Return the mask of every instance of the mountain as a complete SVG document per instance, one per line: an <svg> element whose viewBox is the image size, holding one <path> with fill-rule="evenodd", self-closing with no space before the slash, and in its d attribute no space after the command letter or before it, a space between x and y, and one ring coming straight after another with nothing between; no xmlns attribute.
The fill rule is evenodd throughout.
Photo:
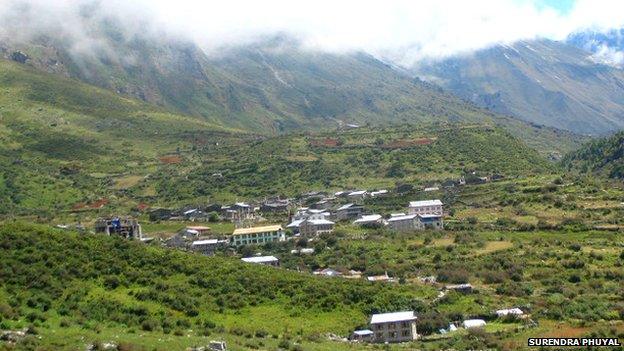
<svg viewBox="0 0 624 351"><path fill-rule="evenodd" d="M624 132L620 132L612 136L592 141L588 143L579 149L565 156L562 161L563 165L571 170L576 170L586 174L591 172L607 176L611 178L624 179Z"/></svg>
<svg viewBox="0 0 624 351"><path fill-rule="evenodd" d="M195 45L179 38L153 37L149 35L128 37L121 31L112 35L109 30L98 42L105 42L106 50L96 50L90 55L76 53L71 44L55 39L43 37L24 43L16 43L6 39L0 42L0 50L6 58L41 71L72 78L113 91L123 97L133 97L159 106L176 114L184 114L212 124L231 127L266 134L303 130L329 130L345 124L376 125L422 122L460 121L465 122L493 122L511 131L544 154L568 152L581 144L579 136L552 128L545 128L539 123L528 124L521 121L491 113L442 90L438 87L406 75L366 54L336 55L301 49L297 43L287 38L279 37L256 44L226 49L217 55L207 55Z"/></svg>
<svg viewBox="0 0 624 351"><path fill-rule="evenodd" d="M613 29L605 32L591 31L584 31L571 34L566 40L566 42L594 54L590 57L596 62L609 65L620 68L624 68L624 28L620 29Z"/></svg>
<svg viewBox="0 0 624 351"><path fill-rule="evenodd" d="M209 56L197 46L183 39L145 35L129 35L108 21L99 31L98 43L105 49L91 51L87 54L75 51L73 43L51 36L39 37L26 42L17 42L7 38L0 42L0 51L6 59L12 59L38 69L72 78L167 108L177 113L195 116L215 124L267 133L276 133L305 128L333 127L343 123L382 123L386 122L448 120L478 121L484 119L484 112L470 104L403 75L369 55L361 54L334 55L303 50L292 40L280 37L257 44L227 49Z"/></svg>
<svg viewBox="0 0 624 351"><path fill-rule="evenodd" d="M30 66L0 59L0 166L0 215L36 214L43 217L64 211L98 210L111 211L122 209L128 211L142 204L167 206L201 200L231 200L277 194L291 195L314 188L332 188L356 186L392 186L401 181L419 182L459 176L467 168L493 173L518 174L548 171L552 167L543 156L501 128L498 120L478 122L399 123L353 129L269 137L215 125L199 117L183 115L57 74L44 73ZM526 129L511 119L507 125L526 134L536 147L547 148L552 143L571 146L576 142L567 134L535 126ZM324 148L323 140L331 140Z"/></svg>
<svg viewBox="0 0 624 351"><path fill-rule="evenodd" d="M590 53L564 43L545 40L521 42L511 45L501 45L478 51L472 54L420 65L413 70L414 74L424 79L435 83L465 99L496 112L517 117L523 120L584 134L604 134L624 128L624 71L610 66L598 64L590 58Z"/></svg>
<svg viewBox="0 0 624 351"><path fill-rule="evenodd" d="M193 116L212 124L242 129L264 134L273 134L297 130L331 129L344 124L375 124L444 121L478 122L495 120L502 125L512 125L509 130L527 135L524 128L532 131L543 124L538 122L533 126L519 126L514 121L494 115L432 85L410 77L365 53L333 54L304 49L297 41L282 34L256 43L231 47L207 53L190 41L178 36L151 29L148 24L131 24L114 17L102 17L95 2L90 8L80 10L82 30L78 36L60 29L34 32L24 21L29 16L22 14L15 18L15 32L0 38L0 56L46 72L72 78L113 91L122 96L136 98L162 107L178 114ZM568 140L561 149L553 142L547 149L568 152Z"/></svg>

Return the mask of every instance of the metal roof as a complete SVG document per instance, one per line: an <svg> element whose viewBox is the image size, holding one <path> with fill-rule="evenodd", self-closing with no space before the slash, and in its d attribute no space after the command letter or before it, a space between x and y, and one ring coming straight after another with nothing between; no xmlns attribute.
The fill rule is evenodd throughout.
<svg viewBox="0 0 624 351"><path fill-rule="evenodd" d="M203 245L216 244L220 241L217 239L209 239L205 240L193 241L191 245L192 246Z"/></svg>
<svg viewBox="0 0 624 351"><path fill-rule="evenodd" d="M335 211L338 211L345 210L355 205L353 203L349 203L347 204L346 204L340 207Z"/></svg>
<svg viewBox="0 0 624 351"><path fill-rule="evenodd" d="M401 312L396 312L390 313L376 314L372 315L370 324L374 324L394 322L407 321L412 321L417 319L413 311L405 311Z"/></svg>
<svg viewBox="0 0 624 351"><path fill-rule="evenodd" d="M335 223L331 221L324 219L309 219L306 221L314 225L334 225Z"/></svg>
<svg viewBox="0 0 624 351"><path fill-rule="evenodd" d="M372 215L365 215L358 219L354 221L354 224L365 223L374 222L378 221L383 218L382 217L381 215L374 214Z"/></svg>
<svg viewBox="0 0 624 351"><path fill-rule="evenodd" d="M233 235L249 234L267 232L273 232L283 230L283 228L279 225L269 225L271 226L266 226L247 228L239 228L234 230Z"/></svg>
<svg viewBox="0 0 624 351"><path fill-rule="evenodd" d="M434 200L412 201L410 201L409 206L409 207L413 207L432 206L440 206L444 204L438 199L436 199Z"/></svg>
<svg viewBox="0 0 624 351"><path fill-rule="evenodd" d="M486 322L482 319L471 319L463 321L462 326L465 328L469 328L482 327L486 325Z"/></svg>
<svg viewBox="0 0 624 351"><path fill-rule="evenodd" d="M394 216L388 219L387 221L390 222L400 221L407 220L412 220L416 218L418 216L416 215L402 215L400 216Z"/></svg>
<svg viewBox="0 0 624 351"><path fill-rule="evenodd" d="M263 263L279 261L277 257L271 256L256 256L252 257L242 258L241 260L248 263Z"/></svg>

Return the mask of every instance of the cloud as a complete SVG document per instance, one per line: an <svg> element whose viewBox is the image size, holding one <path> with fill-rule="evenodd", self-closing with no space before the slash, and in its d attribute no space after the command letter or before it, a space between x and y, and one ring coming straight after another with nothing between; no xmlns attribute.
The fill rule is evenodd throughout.
<svg viewBox="0 0 624 351"><path fill-rule="evenodd" d="M208 52L219 52L223 47L250 43L281 32L296 38L305 48L339 53L361 51L389 59L400 65L409 66L420 60L442 58L475 50L501 43L509 43L519 40L541 38L562 39L572 32L587 28L602 30L624 26L624 2L603 0L576 0L570 10L560 12L538 0L422 0L418 1L404 0L299 0L230 0L226 1L168 0L137 0L131 1L109 0L100 2L95 15L99 18L118 18L130 34L164 32L189 38L197 43ZM0 27L6 32L12 26L32 27L49 32L51 28L76 41L75 48L90 51L99 38L79 14L84 11L86 0L6 0L0 4ZM28 17L14 16L20 8L29 7ZM32 31L21 31L30 35Z"/></svg>

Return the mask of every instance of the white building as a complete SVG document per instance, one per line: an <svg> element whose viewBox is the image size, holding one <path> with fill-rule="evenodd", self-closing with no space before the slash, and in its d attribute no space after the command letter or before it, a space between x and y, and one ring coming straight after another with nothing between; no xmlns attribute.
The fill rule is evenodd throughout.
<svg viewBox="0 0 624 351"><path fill-rule="evenodd" d="M380 189L382 190L374 191L370 193L371 197L382 197L386 195L388 195L389 191L385 189Z"/></svg>
<svg viewBox="0 0 624 351"><path fill-rule="evenodd" d="M436 199L435 200L413 201L409 202L409 214L426 215L443 215L443 204L440 200Z"/></svg>
<svg viewBox="0 0 624 351"><path fill-rule="evenodd" d="M406 311L402 312L387 313L379 314L375 314L371 317L370 326L374 334L373 341L381 343L385 343L402 342L416 340L418 336L416 328L416 317L413 311Z"/></svg>
<svg viewBox="0 0 624 351"><path fill-rule="evenodd" d="M271 225L269 226L247 228L241 228L235 229L231 237L231 244L235 246L245 245L260 244L277 241L285 241L285 233L283 229L280 225Z"/></svg>
<svg viewBox="0 0 624 351"><path fill-rule="evenodd" d="M509 309L504 309L498 310L497 309L496 314L499 318L502 317L509 316L507 315L519 316L523 315L523 311L521 309L517 308L513 308Z"/></svg>
<svg viewBox="0 0 624 351"><path fill-rule="evenodd" d="M273 256L256 256L252 257L242 258L241 260L247 263L264 264L264 265L275 266L279 266L279 259Z"/></svg>
<svg viewBox="0 0 624 351"><path fill-rule="evenodd" d="M480 319L470 319L469 320L465 320L462 324L463 328L467 329L474 328L482 328L486 326L486 322L484 320Z"/></svg>

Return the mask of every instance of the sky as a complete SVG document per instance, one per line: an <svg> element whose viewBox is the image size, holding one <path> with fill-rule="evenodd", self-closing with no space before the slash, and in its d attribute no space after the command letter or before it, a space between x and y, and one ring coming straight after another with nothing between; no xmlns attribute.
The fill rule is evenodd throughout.
<svg viewBox="0 0 624 351"><path fill-rule="evenodd" d="M602 31L624 27L624 1L613 0L362 0L145 0L101 0L98 14L102 16L114 15L124 20L128 31L138 33L154 30L165 31L192 39L209 53L216 53L226 46L251 43L276 34L285 34L297 39L304 48L338 53L360 51L391 60L403 66L410 66L422 60L433 60L468 53L497 44L509 44L516 41L543 38L561 40L571 33L588 29ZM76 41L76 46L88 52L92 38L77 15L80 5L91 0L1 0L0 5L0 32L27 26L13 31L17 35L30 35L33 31L58 32ZM30 8L27 15L15 16L15 9L26 8Z"/></svg>

